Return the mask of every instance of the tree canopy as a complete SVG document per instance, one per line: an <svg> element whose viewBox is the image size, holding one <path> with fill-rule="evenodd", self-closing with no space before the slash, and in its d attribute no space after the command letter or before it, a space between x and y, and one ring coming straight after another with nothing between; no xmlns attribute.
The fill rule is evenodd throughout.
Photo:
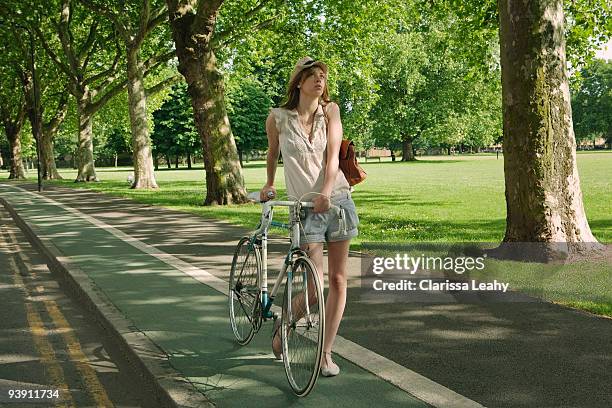
<svg viewBox="0 0 612 408"><path fill-rule="evenodd" d="M595 60L591 65L581 71L581 79L580 86L576 92L572 95L572 106L574 126L577 140L589 140L593 141L598 138L605 138L607 144L612 144L612 61Z"/></svg>

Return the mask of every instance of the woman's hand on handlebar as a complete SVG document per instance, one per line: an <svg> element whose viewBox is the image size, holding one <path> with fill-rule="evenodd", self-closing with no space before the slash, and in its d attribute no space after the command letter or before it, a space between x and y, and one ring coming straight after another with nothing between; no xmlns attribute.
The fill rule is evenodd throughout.
<svg viewBox="0 0 612 408"><path fill-rule="evenodd" d="M313 200L314 207L313 210L314 213L321 213L327 211L331 208L331 204L329 196L325 195L317 195Z"/></svg>
<svg viewBox="0 0 612 408"><path fill-rule="evenodd" d="M260 192L260 199L262 202L267 201L276 196L276 190L274 186L266 185L264 185L264 186Z"/></svg>

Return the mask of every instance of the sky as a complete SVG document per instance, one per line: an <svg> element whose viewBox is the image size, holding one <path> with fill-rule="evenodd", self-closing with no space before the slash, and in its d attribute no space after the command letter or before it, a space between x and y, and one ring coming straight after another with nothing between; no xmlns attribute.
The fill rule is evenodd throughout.
<svg viewBox="0 0 612 408"><path fill-rule="evenodd" d="M608 60L612 60L612 39L609 40L607 44L603 45L601 49L596 52L596 58L599 58Z"/></svg>

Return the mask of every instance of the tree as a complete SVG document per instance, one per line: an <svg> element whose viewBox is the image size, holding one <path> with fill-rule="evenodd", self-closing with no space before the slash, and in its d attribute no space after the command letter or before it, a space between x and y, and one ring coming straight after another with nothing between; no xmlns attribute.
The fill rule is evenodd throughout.
<svg viewBox="0 0 612 408"><path fill-rule="evenodd" d="M228 85L228 113L233 132L235 136L241 167L243 164L243 154L258 150L265 150L267 147L267 137L265 127L265 122L272 104L272 100L263 90L261 86L257 81L248 78L240 80L230 81Z"/></svg>
<svg viewBox="0 0 612 408"><path fill-rule="evenodd" d="M387 147L398 143L402 144L402 161L410 161L415 160L413 145L414 139L420 135L421 130L415 120L424 112L418 112L415 108L417 102L416 93L426 84L426 77L422 72L427 62L423 36L413 32L414 33L391 33L378 47L378 72L376 76L379 99L374 105L370 114L373 121L373 135L377 145Z"/></svg>
<svg viewBox="0 0 612 408"><path fill-rule="evenodd" d="M595 60L591 65L581 71L581 81L578 90L572 96L572 109L576 135L577 140L594 140L599 137L605 138L608 145L612 148L612 61Z"/></svg>
<svg viewBox="0 0 612 408"><path fill-rule="evenodd" d="M52 114L46 122L43 118L42 124L41 145L40 149L41 157L41 166L42 178L46 180L55 179L63 179L56 168L54 145L54 139L58 132L66 117L68 109L68 99L69 93L65 89L60 91L60 94L54 102L56 102L55 109L51 110Z"/></svg>
<svg viewBox="0 0 612 408"><path fill-rule="evenodd" d="M166 159L169 169L170 167L170 156L175 154L177 166L179 156L185 154L188 159L188 167L191 168L191 157L196 153L199 136L194 126L192 108L187 89L186 83L174 85L168 99L164 102L160 108L153 113L154 130L152 134L153 149L153 153L157 160L157 155L163 155Z"/></svg>
<svg viewBox="0 0 612 408"><path fill-rule="evenodd" d="M3 83L2 90L0 94L0 114L5 133L9 146L9 179L25 179L25 171L22 159L22 152L20 136L21 131L26 115L26 103L22 93L18 93L19 99L15 98L15 95L9 94L18 88L17 83L17 78L14 76L6 76L4 71L1 78ZM12 78L12 85L10 83Z"/></svg>
<svg viewBox="0 0 612 408"><path fill-rule="evenodd" d="M246 192L242 173L238 158L235 141L230 127L225 105L223 77L217 66L217 62L215 53L219 43L234 33L235 28L230 27L215 36L215 30L220 7L224 0L199 1L196 6L190 2L175 0L167 0L170 22L179 62L178 71L185 77L192 102L196 127L201 138L206 176L206 192L205 205L240 203L246 202ZM241 16L242 21L250 21L260 15L259 11L267 4L265 0L253 9L247 8ZM239 2L238 6L245 6L247 2Z"/></svg>
<svg viewBox="0 0 612 408"><path fill-rule="evenodd" d="M499 108L500 88L496 85L499 80L499 71L493 66L487 69L475 68L467 56L459 47L457 39L460 35L454 23L457 19L455 15L448 16L444 15L426 24L418 22L401 24L401 32L390 33L381 40L376 52L377 70L375 81L379 96L370 113L373 137L377 146L390 148L402 146L402 161L416 160L414 149L438 146L449 148L455 145L482 146L490 143L500 127L501 113ZM479 41L490 42L494 39L487 37Z"/></svg>
<svg viewBox="0 0 612 408"><path fill-rule="evenodd" d="M40 162L42 179L57 179L61 178L56 168L53 151L53 140L65 118L68 103L65 85L65 81L49 59L45 57L44 52L40 52L34 40L31 25L31 15L23 15L19 4L6 4L0 7L0 13L5 30L0 33L3 41L7 45L4 55L6 64L12 68L12 74L17 76L20 80L25 97L28 115L32 128L36 134L35 139L40 142ZM35 90L34 83L34 72L36 72L37 85ZM18 98L21 93L17 93L14 97Z"/></svg>
<svg viewBox="0 0 612 408"><path fill-rule="evenodd" d="M149 125L146 108L148 95L161 90L176 80L177 76L173 74L146 90L144 78L150 73L150 68L154 68L176 56L164 34L164 30L157 30L157 37L153 31L163 22L167 20L167 11L163 0L148 0L133 2L123 2L118 5L116 1L81 0L88 8L105 16L112 22L125 49L126 55L127 85L129 100L129 111L132 136L132 143L134 170L134 180L130 188L158 188L154 174ZM149 57L146 61L142 60L143 51L152 51ZM151 41L153 46L146 47L146 40Z"/></svg>
<svg viewBox="0 0 612 408"><path fill-rule="evenodd" d="M117 167L117 160L119 154L128 153L132 153L132 148L130 144L130 136L119 127L114 129L107 139L104 148L114 156L115 167Z"/></svg>
<svg viewBox="0 0 612 408"><path fill-rule="evenodd" d="M575 142L566 65L563 9L561 0L500 0L499 5L503 108L504 160L507 214L504 242L543 242L544 256L550 258L598 248L597 242L590 229L584 210L576 161ZM579 243L564 248L554 243Z"/></svg>
<svg viewBox="0 0 612 408"><path fill-rule="evenodd" d="M18 72L20 59L19 51L12 47L7 47L0 55L0 118L8 144L9 160L9 179L25 179L25 170L23 164L22 147L20 138L27 112L27 106L25 97ZM4 9L0 9L3 18L2 25L3 29L1 39L6 43L7 38L13 36L8 27L15 28L5 20L6 16Z"/></svg>
<svg viewBox="0 0 612 408"><path fill-rule="evenodd" d="M68 81L68 90L76 99L79 122L79 135L77 153L77 161L78 173L75 181L82 182L97 180L94 163L93 150L93 115L111 99L125 89L128 81L120 75L120 65L122 52L111 27L105 27L96 16L88 15L85 10L76 7L71 0L61 0L60 4L53 2L52 8L59 7L59 17L57 23L44 16L36 16L39 20L32 24L43 47L56 66L65 74ZM74 28L75 21L79 23Z"/></svg>

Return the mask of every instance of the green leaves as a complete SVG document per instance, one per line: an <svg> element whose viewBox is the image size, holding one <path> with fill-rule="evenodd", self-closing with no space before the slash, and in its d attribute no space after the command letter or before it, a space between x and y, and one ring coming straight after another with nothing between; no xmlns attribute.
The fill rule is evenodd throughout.
<svg viewBox="0 0 612 408"><path fill-rule="evenodd" d="M602 60L594 60L590 67L584 69L581 73L582 79L579 89L572 96L572 108L574 127L577 140L594 140L601 137L605 138L609 144L612 140L612 62L606 62Z"/></svg>
<svg viewBox="0 0 612 408"><path fill-rule="evenodd" d="M403 21L401 33L390 33L378 44L376 58L376 80L379 96L369 115L373 123L372 135L377 146L397 146L402 140L413 139L416 146L423 148L461 144L480 146L489 145L500 132L501 124L501 93L498 67L488 62L495 59L490 46L497 38L488 31L481 31L472 38L479 38L477 44L464 44L462 30L467 22L459 18L458 14L440 4L441 9L425 8L424 18L413 25ZM492 54L482 61L476 61L465 49L472 45L477 49L486 49Z"/></svg>
<svg viewBox="0 0 612 408"><path fill-rule="evenodd" d="M154 154L173 155L192 154L198 150L199 142L199 136L194 126L193 111L190 98L187 93L187 87L185 83L180 83L172 88L168 99L162 104L160 108L153 113L154 129L151 135Z"/></svg>
<svg viewBox="0 0 612 408"><path fill-rule="evenodd" d="M272 100L264 91L261 85L255 80L247 78L229 81L226 101L228 105L228 115L239 152L249 152L267 149L267 137L265 129L265 124L269 111L272 106Z"/></svg>
<svg viewBox="0 0 612 408"><path fill-rule="evenodd" d="M579 69L588 64L593 58L595 52L601 45L606 43L612 36L612 3L608 0L576 0L576 1L564 1L564 9L566 16L566 44L568 61L572 67Z"/></svg>

